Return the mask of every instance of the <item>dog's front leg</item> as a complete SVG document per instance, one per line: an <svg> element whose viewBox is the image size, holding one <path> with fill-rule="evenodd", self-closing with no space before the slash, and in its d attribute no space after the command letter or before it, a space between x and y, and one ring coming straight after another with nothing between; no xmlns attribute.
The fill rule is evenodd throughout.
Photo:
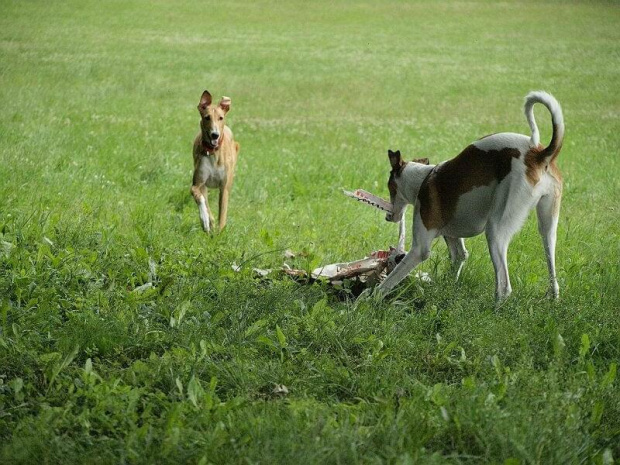
<svg viewBox="0 0 620 465"><path fill-rule="evenodd" d="M417 210L414 215L413 235L412 246L410 250L396 267L377 288L376 291L379 297L385 296L419 264L427 259L430 255L431 244L435 234L425 228Z"/></svg>
<svg viewBox="0 0 620 465"><path fill-rule="evenodd" d="M405 213L404 210L401 219L399 223L399 236L397 250L397 254L402 254L406 252L405 249L406 227L405 217Z"/></svg>
<svg viewBox="0 0 620 465"><path fill-rule="evenodd" d="M202 227L205 232L210 233L211 231L212 216L208 206L206 186L202 185L197 185L193 184L191 188L191 193L198 206Z"/></svg>

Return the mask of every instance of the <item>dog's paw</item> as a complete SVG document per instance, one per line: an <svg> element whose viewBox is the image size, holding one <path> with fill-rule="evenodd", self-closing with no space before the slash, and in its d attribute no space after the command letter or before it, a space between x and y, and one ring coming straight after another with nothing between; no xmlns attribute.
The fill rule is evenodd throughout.
<svg viewBox="0 0 620 465"><path fill-rule="evenodd" d="M378 287L373 288L367 288L357 297L356 302L361 302L378 303L384 300L384 294L380 291Z"/></svg>
<svg viewBox="0 0 620 465"><path fill-rule="evenodd" d="M546 298L553 300L559 300L560 297L559 292L559 288L552 287L545 293Z"/></svg>
<svg viewBox="0 0 620 465"><path fill-rule="evenodd" d="M356 299L356 302L361 302L368 301L371 297L372 293L372 289L370 288L366 288L360 293Z"/></svg>

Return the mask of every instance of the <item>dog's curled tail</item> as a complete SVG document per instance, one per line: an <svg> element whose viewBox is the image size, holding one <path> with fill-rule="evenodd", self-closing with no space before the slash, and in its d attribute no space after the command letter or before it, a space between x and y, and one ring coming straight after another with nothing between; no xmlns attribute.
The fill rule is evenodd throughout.
<svg viewBox="0 0 620 465"><path fill-rule="evenodd" d="M540 136L533 112L533 107L535 103L540 103L546 106L550 112L552 117L553 133L550 144L539 153L537 157L539 162L547 164L556 157L559 153L563 143L564 133L564 123L562 110L560 105L556 99L549 93L542 91L532 91L525 97L524 112L532 133L530 141L530 146L534 148L538 147L540 143Z"/></svg>

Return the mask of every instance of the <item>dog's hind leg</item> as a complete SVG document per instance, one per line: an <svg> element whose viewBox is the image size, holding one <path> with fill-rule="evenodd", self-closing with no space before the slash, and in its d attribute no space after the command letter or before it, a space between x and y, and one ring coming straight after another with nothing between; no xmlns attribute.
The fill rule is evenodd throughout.
<svg viewBox="0 0 620 465"><path fill-rule="evenodd" d="M560 202L560 195L549 194L541 198L537 205L538 230L542 238L549 274L549 295L554 298L559 298L559 287L556 276L555 261L555 251Z"/></svg>
<svg viewBox="0 0 620 465"><path fill-rule="evenodd" d="M219 230L222 231L226 225L227 219L227 213L228 205L230 190L230 185L225 185L220 188L219 199L219 217L218 215L219 223Z"/></svg>
<svg viewBox="0 0 620 465"><path fill-rule="evenodd" d="M495 297L497 302L501 301L510 295L512 291L508 270L507 257L507 252L511 237L504 231L500 228L496 228L491 225L487 226L486 235L488 246L495 272L496 278L496 288Z"/></svg>
<svg viewBox="0 0 620 465"><path fill-rule="evenodd" d="M468 258L469 254L465 246L463 238L456 238L444 236L444 239L449 249L449 251L453 269L455 270L456 278L457 282L465 262Z"/></svg>

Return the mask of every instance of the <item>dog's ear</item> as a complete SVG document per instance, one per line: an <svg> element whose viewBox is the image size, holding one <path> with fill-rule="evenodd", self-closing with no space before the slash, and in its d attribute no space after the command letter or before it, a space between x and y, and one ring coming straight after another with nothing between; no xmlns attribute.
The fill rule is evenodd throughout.
<svg viewBox="0 0 620 465"><path fill-rule="evenodd" d="M219 104L220 108L226 113L230 110L231 104L231 100L229 97L223 96Z"/></svg>
<svg viewBox="0 0 620 465"><path fill-rule="evenodd" d="M418 159L413 159L412 161L416 163L424 164L425 165L429 165L430 163L429 158L420 158Z"/></svg>
<svg viewBox="0 0 620 465"><path fill-rule="evenodd" d="M402 159L400 151L398 150L395 152L388 150L388 155L389 159L392 169L393 170L399 175L405 163Z"/></svg>
<svg viewBox="0 0 620 465"><path fill-rule="evenodd" d="M212 97L210 93L206 90L205 90L202 95L198 107L198 111L203 112L212 102Z"/></svg>

